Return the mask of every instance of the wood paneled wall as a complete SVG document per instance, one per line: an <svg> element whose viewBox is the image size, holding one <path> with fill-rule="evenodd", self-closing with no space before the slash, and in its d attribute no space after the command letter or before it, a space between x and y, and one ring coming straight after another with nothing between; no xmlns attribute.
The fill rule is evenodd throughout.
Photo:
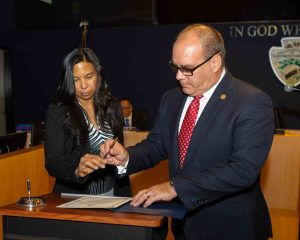
<svg viewBox="0 0 300 240"><path fill-rule="evenodd" d="M44 166L45 162L44 157L44 149L42 145L40 146L34 147L9 153L0 155L0 206L2 206L13 203L17 202L20 197L27 196L27 187L26 182L28 178L31 182L31 196L37 196L42 195L51 192L54 184L54 178L50 177ZM0 219L0 239L3 239L2 232L2 216Z"/></svg>

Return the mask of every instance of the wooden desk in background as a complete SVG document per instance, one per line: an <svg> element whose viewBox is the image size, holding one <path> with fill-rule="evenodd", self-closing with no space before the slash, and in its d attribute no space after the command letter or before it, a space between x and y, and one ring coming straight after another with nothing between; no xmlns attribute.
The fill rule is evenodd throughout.
<svg viewBox="0 0 300 240"><path fill-rule="evenodd" d="M132 146L133 146L137 143L141 142L143 139L147 138L147 137L149 133L148 131L123 131L124 137L124 143L125 147Z"/></svg>
<svg viewBox="0 0 300 240"><path fill-rule="evenodd" d="M261 177L261 186L269 208L271 216L273 231L273 240L298 240L299 234L299 202L300 180L300 131L286 131L286 135L275 134L271 150L267 160L262 170Z"/></svg>
<svg viewBox="0 0 300 240"><path fill-rule="evenodd" d="M165 182L169 180L168 167L168 162L169 161L166 160L162 161L157 165L153 168L147 169L130 175L130 179L132 190L133 195L137 194L139 190L147 188L153 186L153 185ZM147 131L124 131L124 140L125 144L123 144L127 147L129 146L133 146L136 144L140 142L148 136L149 132Z"/></svg>
<svg viewBox="0 0 300 240"><path fill-rule="evenodd" d="M282 135L276 134L274 137L272 147L270 153L262 171L261 185L268 204L269 208L273 208L286 209L294 211L299 211L299 201L300 179L300 134L288 135Z"/></svg>
<svg viewBox="0 0 300 240"><path fill-rule="evenodd" d="M165 239L161 236L166 233L166 218L162 216L158 216L130 213L117 213L109 210L97 209L72 209L56 208L56 206L74 199L69 197L61 198L59 194L51 194L42 196L46 201L46 205L32 210L13 204L0 208L0 212L3 216L3 223L4 239L54 239L91 240L97 239L106 240L119 239L130 240L134 239L145 240L160 240Z"/></svg>

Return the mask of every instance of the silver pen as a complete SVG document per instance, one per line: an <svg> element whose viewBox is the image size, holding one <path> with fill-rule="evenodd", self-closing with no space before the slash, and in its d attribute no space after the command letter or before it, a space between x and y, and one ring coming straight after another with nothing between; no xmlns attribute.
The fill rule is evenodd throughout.
<svg viewBox="0 0 300 240"><path fill-rule="evenodd" d="M115 138L111 145L110 146L109 151L105 154L103 158L106 159L110 151L114 146L115 144L118 140L118 138Z"/></svg>
<svg viewBox="0 0 300 240"><path fill-rule="evenodd" d="M31 186L29 178L27 181L27 185L28 197L30 200L31 196Z"/></svg>

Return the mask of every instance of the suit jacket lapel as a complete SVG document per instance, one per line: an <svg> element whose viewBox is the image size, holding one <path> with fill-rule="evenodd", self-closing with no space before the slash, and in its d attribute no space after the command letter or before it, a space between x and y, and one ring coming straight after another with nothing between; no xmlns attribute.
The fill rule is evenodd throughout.
<svg viewBox="0 0 300 240"><path fill-rule="evenodd" d="M214 119L216 118L219 113L221 108L228 102L232 94L232 90L230 82L230 74L227 72L222 80L214 92L197 122L193 132L192 136L186 156L184 165L181 170L183 170L188 165L191 158L195 149L195 148L199 147L200 142L203 137L209 129L213 124ZM178 147L178 142L177 145Z"/></svg>

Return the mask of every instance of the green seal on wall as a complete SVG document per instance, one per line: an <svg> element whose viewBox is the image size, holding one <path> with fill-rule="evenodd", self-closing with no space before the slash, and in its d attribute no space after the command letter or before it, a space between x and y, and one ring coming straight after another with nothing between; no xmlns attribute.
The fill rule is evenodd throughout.
<svg viewBox="0 0 300 240"><path fill-rule="evenodd" d="M287 37L281 39L282 47L271 47L269 51L269 57L270 61L273 71L279 80L285 85L294 87L300 84L300 37Z"/></svg>

